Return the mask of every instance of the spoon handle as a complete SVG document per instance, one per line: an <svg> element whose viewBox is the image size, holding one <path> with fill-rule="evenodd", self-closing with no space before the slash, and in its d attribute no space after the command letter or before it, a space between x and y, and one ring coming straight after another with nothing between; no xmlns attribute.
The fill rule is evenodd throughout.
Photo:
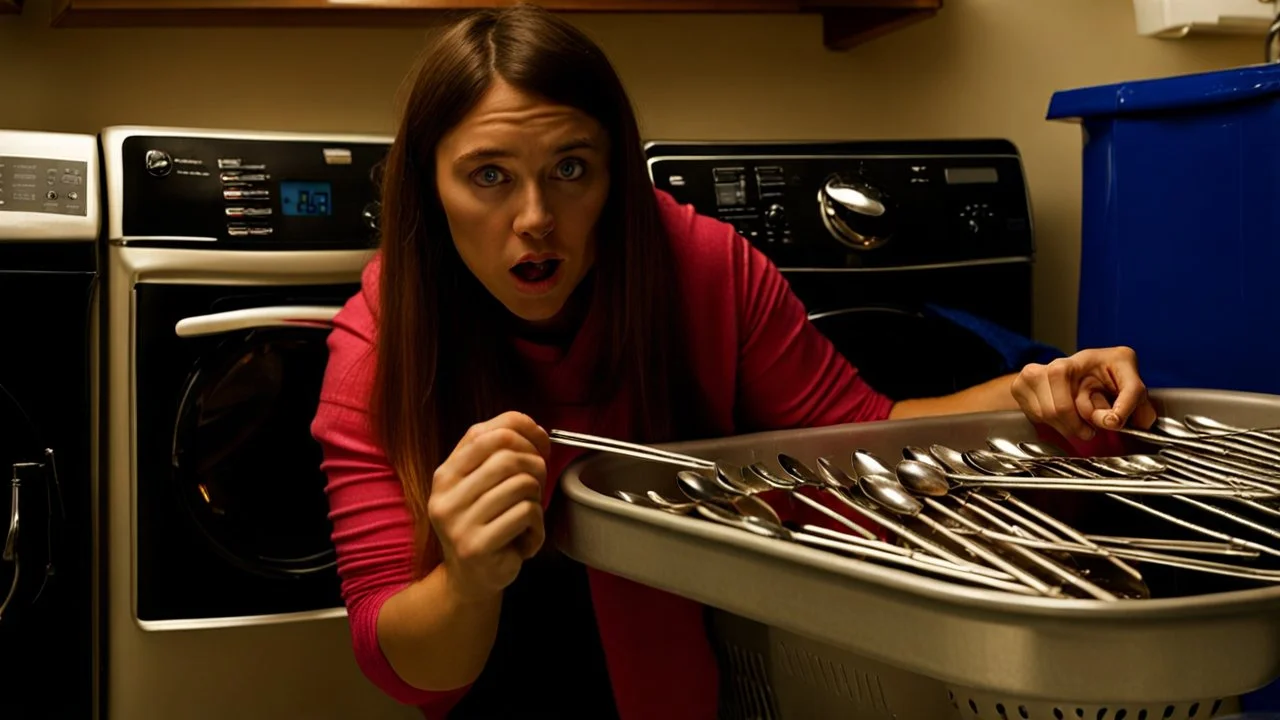
<svg viewBox="0 0 1280 720"><path fill-rule="evenodd" d="M558 444L623 455L653 461L700 469L712 469L716 465L712 461L637 444L586 434L554 429L548 433L550 441Z"/></svg>
<svg viewBox="0 0 1280 720"><path fill-rule="evenodd" d="M802 502L852 530L863 538L869 540L879 540L876 535L857 523L817 501L804 495L800 492L794 490L791 495Z"/></svg>
<svg viewBox="0 0 1280 720"><path fill-rule="evenodd" d="M1137 581L1143 581L1143 577L1140 572L1124 561L1112 555L1092 541L1086 536L1065 523L1009 494L1005 500L1020 510L1046 526L1079 543L1090 547L1102 553L1106 558L1108 562ZM993 506L998 504L988 500Z"/></svg>
<svg viewBox="0 0 1280 720"><path fill-rule="evenodd" d="M923 513L919 513L915 516L935 531L947 537L995 567L1008 573L1018 580L1042 595L1050 595L1052 591L1050 586L1046 582L1008 561L980 544L958 534ZM930 507L941 507L931 498L926 498Z"/></svg>
<svg viewBox="0 0 1280 720"><path fill-rule="evenodd" d="M888 552L901 557L911 558L918 561L1003 581L1007 583L1013 579L1008 573L978 565L968 565L962 566L911 549L890 544L880 540L871 541L818 526L805 525L800 529L808 534L821 536L831 540L841 541L860 547L869 547L881 552ZM1018 585L1026 590L1025 586Z"/></svg>
<svg viewBox="0 0 1280 720"><path fill-rule="evenodd" d="M932 573L1017 594L1034 595L1039 594L1024 585L979 574L934 558L905 556L887 553L881 550L854 545L804 532L793 532L792 537L798 542L818 548L844 552L879 561L887 564L900 566L923 572Z"/></svg>
<svg viewBox="0 0 1280 720"><path fill-rule="evenodd" d="M841 497L851 508L906 540L931 553L936 556L962 566L982 567L976 563L965 559L941 546L919 535L913 531L869 508L863 506L845 496L842 491L831 487L831 491ZM1016 577L1010 574L1009 577Z"/></svg>
<svg viewBox="0 0 1280 720"><path fill-rule="evenodd" d="M1264 499L1280 496L1280 491L1239 490L1223 487L1202 486L1198 487L1165 482L1146 482L1127 484L1101 479L1094 481L1083 479L1018 479L990 476L964 476L964 480L955 480L958 487L989 487L1023 489L1064 490L1093 492L1167 496L1178 495ZM948 475L954 479L957 475Z"/></svg>
<svg viewBox="0 0 1280 720"><path fill-rule="evenodd" d="M1022 543L1005 540L1001 537L995 537L989 531L971 520L953 511L932 498L924 498L927 505L974 532L989 539L1089 594L1099 600L1112 601L1119 600L1116 596L1029 548ZM1086 546L1077 546L1083 551ZM1100 551L1093 551L1100 555Z"/></svg>

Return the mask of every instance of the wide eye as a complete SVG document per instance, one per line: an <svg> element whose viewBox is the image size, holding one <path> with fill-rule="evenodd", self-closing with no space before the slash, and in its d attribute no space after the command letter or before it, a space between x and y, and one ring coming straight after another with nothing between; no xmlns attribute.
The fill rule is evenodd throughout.
<svg viewBox="0 0 1280 720"><path fill-rule="evenodd" d="M570 181L579 179L585 172L585 164L580 160L576 158L568 158L560 163L555 170L555 176L557 179Z"/></svg>
<svg viewBox="0 0 1280 720"><path fill-rule="evenodd" d="M506 180L506 174L498 168L493 166L485 166L474 172L472 175L473 182L483 187L492 187L502 183Z"/></svg>

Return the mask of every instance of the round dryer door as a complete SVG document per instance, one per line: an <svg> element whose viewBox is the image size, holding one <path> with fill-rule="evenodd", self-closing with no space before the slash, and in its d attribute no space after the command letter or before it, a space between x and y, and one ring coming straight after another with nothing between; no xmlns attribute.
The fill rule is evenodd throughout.
<svg viewBox="0 0 1280 720"><path fill-rule="evenodd" d="M1005 358L979 336L947 319L912 309L891 307L858 307L811 314L810 320L859 371L864 380L874 389L896 400L946 395L997 377L1007 372Z"/></svg>
<svg viewBox="0 0 1280 720"><path fill-rule="evenodd" d="M0 647L3 643L5 624L21 622L22 615L36 603L49 579L53 561L54 535L59 529L57 514L61 506L60 492L31 419L4 386L0 384Z"/></svg>
<svg viewBox="0 0 1280 720"><path fill-rule="evenodd" d="M331 568L335 562L320 449L310 433L327 360L326 331L297 327L238 327L233 317L230 322L214 321L209 328L198 323L179 329L179 335L220 334L221 342L203 356L187 379L173 439L173 467L177 490L203 534L221 555L247 570L274 576L316 572Z"/></svg>

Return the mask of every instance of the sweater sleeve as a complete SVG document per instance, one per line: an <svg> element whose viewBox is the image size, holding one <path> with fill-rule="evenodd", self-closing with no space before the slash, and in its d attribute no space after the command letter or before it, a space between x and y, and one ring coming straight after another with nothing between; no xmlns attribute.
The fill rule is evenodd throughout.
<svg viewBox="0 0 1280 720"><path fill-rule="evenodd" d="M776 266L749 242L724 225L731 235L732 275L737 311L739 346L738 364L740 421L750 429L778 429L821 426L886 419L894 402L868 385L855 368L808 319L806 310Z"/></svg>
<svg viewBox="0 0 1280 720"><path fill-rule="evenodd" d="M383 602L412 582L413 521L398 477L372 434L369 411L375 363L373 339L375 326L370 308L370 275L377 270L371 266L366 272L365 290L352 298L337 317L328 341L329 355L317 413L311 425L312 434L322 447L324 471L343 599L347 609L355 658L368 679L389 696L402 703L420 706L428 717L442 717L468 689L440 692L420 690L401 680L382 652L377 635L377 621Z"/></svg>

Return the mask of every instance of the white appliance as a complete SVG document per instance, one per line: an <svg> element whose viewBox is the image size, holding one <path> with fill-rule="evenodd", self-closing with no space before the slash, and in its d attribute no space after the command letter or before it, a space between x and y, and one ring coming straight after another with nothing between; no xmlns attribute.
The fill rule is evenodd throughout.
<svg viewBox="0 0 1280 720"><path fill-rule="evenodd" d="M371 179L389 144L388 138L112 126L100 134L108 199L103 357L101 446L106 450L107 649L104 684L108 720L155 718L191 720L298 720L420 718L420 712L388 699L363 677L355 661L335 570L319 451L309 433L326 357L326 319L357 290L360 272L374 245L377 191Z"/></svg>
<svg viewBox="0 0 1280 720"><path fill-rule="evenodd" d="M1181 38L1192 34L1265 35L1276 14L1277 8L1274 0L1133 0L1137 31L1140 35L1164 38Z"/></svg>

